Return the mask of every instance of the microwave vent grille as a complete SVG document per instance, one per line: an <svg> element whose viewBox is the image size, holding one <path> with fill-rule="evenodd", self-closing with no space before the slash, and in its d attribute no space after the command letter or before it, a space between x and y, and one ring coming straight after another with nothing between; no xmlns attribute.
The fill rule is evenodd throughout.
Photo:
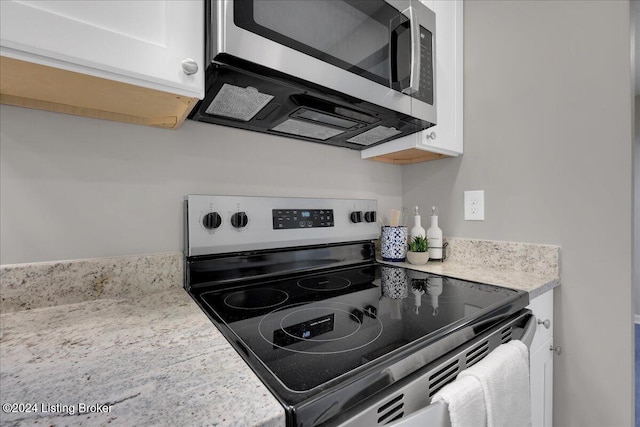
<svg viewBox="0 0 640 427"><path fill-rule="evenodd" d="M247 122L249 121L265 107L275 96L262 93L253 87L248 87L244 88L225 83L205 111L206 114L226 117Z"/></svg>
<svg viewBox="0 0 640 427"><path fill-rule="evenodd" d="M329 127L290 118L271 129L275 131L298 136L302 136L324 141L341 134L345 132L331 127Z"/></svg>
<svg viewBox="0 0 640 427"><path fill-rule="evenodd" d="M396 135L397 135L403 132L393 127L377 126L376 127L355 136L347 140L347 142L363 145L367 146L381 141Z"/></svg>

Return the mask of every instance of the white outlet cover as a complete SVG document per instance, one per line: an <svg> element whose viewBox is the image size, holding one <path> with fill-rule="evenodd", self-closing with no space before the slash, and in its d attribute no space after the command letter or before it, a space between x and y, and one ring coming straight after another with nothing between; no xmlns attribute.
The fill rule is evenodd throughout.
<svg viewBox="0 0 640 427"><path fill-rule="evenodd" d="M484 190L477 190L475 191L464 191L464 219L472 221L484 221Z"/></svg>

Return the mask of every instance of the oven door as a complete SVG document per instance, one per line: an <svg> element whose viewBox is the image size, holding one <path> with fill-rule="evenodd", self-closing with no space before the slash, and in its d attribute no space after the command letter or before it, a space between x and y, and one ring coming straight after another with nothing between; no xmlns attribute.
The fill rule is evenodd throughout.
<svg viewBox="0 0 640 427"><path fill-rule="evenodd" d="M208 61L215 61L218 54L225 53L287 74L432 123L436 123L435 94L435 14L418 0L309 0L301 1L279 0L226 0L210 2L211 19L208 24L209 36Z"/></svg>
<svg viewBox="0 0 640 427"><path fill-rule="evenodd" d="M537 323L535 316L528 309L524 309L510 318L492 327L478 337L454 350L428 365L411 377L352 409L344 413L334 424L340 427L415 427L419 426L442 427L451 427L447 404L441 401L430 403L431 397L447 384L453 381L461 371L478 362L500 345L513 339L520 339L529 349L536 331ZM402 363L412 363L408 361Z"/></svg>

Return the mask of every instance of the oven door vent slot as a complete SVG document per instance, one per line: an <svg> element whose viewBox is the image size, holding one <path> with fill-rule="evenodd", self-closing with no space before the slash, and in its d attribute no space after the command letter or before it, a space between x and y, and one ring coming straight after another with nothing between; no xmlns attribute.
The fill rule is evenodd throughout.
<svg viewBox="0 0 640 427"><path fill-rule="evenodd" d="M489 350L489 345L488 341L484 341L480 346L476 347L470 351L466 355L466 362L465 364L466 368L470 367L484 358L488 354Z"/></svg>
<svg viewBox="0 0 640 427"><path fill-rule="evenodd" d="M445 385L454 380L459 372L459 360L457 359L451 363L439 370L429 377L429 397L433 396L438 391Z"/></svg>
<svg viewBox="0 0 640 427"><path fill-rule="evenodd" d="M388 424L396 420L401 418L404 414L403 410L404 404L404 394L400 394L394 398L390 401L379 407L377 411L379 415L377 421L378 425L383 425Z"/></svg>
<svg viewBox="0 0 640 427"><path fill-rule="evenodd" d="M510 326L502 330L501 335L501 342L504 343L511 341L512 337L512 327Z"/></svg>

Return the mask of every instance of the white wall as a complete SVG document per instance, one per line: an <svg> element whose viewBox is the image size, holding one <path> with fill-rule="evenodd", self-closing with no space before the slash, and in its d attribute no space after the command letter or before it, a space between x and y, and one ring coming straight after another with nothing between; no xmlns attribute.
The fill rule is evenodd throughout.
<svg viewBox="0 0 640 427"><path fill-rule="evenodd" d="M635 134L634 145L634 262L633 260L634 270L635 304L635 322L640 324L640 96L635 95L635 126L634 130ZM640 72L640 68L636 68L636 73ZM640 59L636 57L636 62Z"/></svg>
<svg viewBox="0 0 640 427"><path fill-rule="evenodd" d="M469 1L465 3L464 54L464 116L465 154L458 158L413 165L403 169L403 201L406 206L440 206L440 225L445 235L478 238L556 244L561 246L561 285L555 292L555 344L563 347L562 355L555 357L554 426L631 426L633 422L633 336L632 259L632 117L633 92L630 61L629 1ZM485 190L485 222L463 221L463 190Z"/></svg>
<svg viewBox="0 0 640 427"><path fill-rule="evenodd" d="M186 194L225 194L378 199L381 213L401 205L401 167L361 159L356 151L188 121L178 131L172 131L84 118L2 105L0 112L0 263L4 264L178 251L182 250L182 201Z"/></svg>

